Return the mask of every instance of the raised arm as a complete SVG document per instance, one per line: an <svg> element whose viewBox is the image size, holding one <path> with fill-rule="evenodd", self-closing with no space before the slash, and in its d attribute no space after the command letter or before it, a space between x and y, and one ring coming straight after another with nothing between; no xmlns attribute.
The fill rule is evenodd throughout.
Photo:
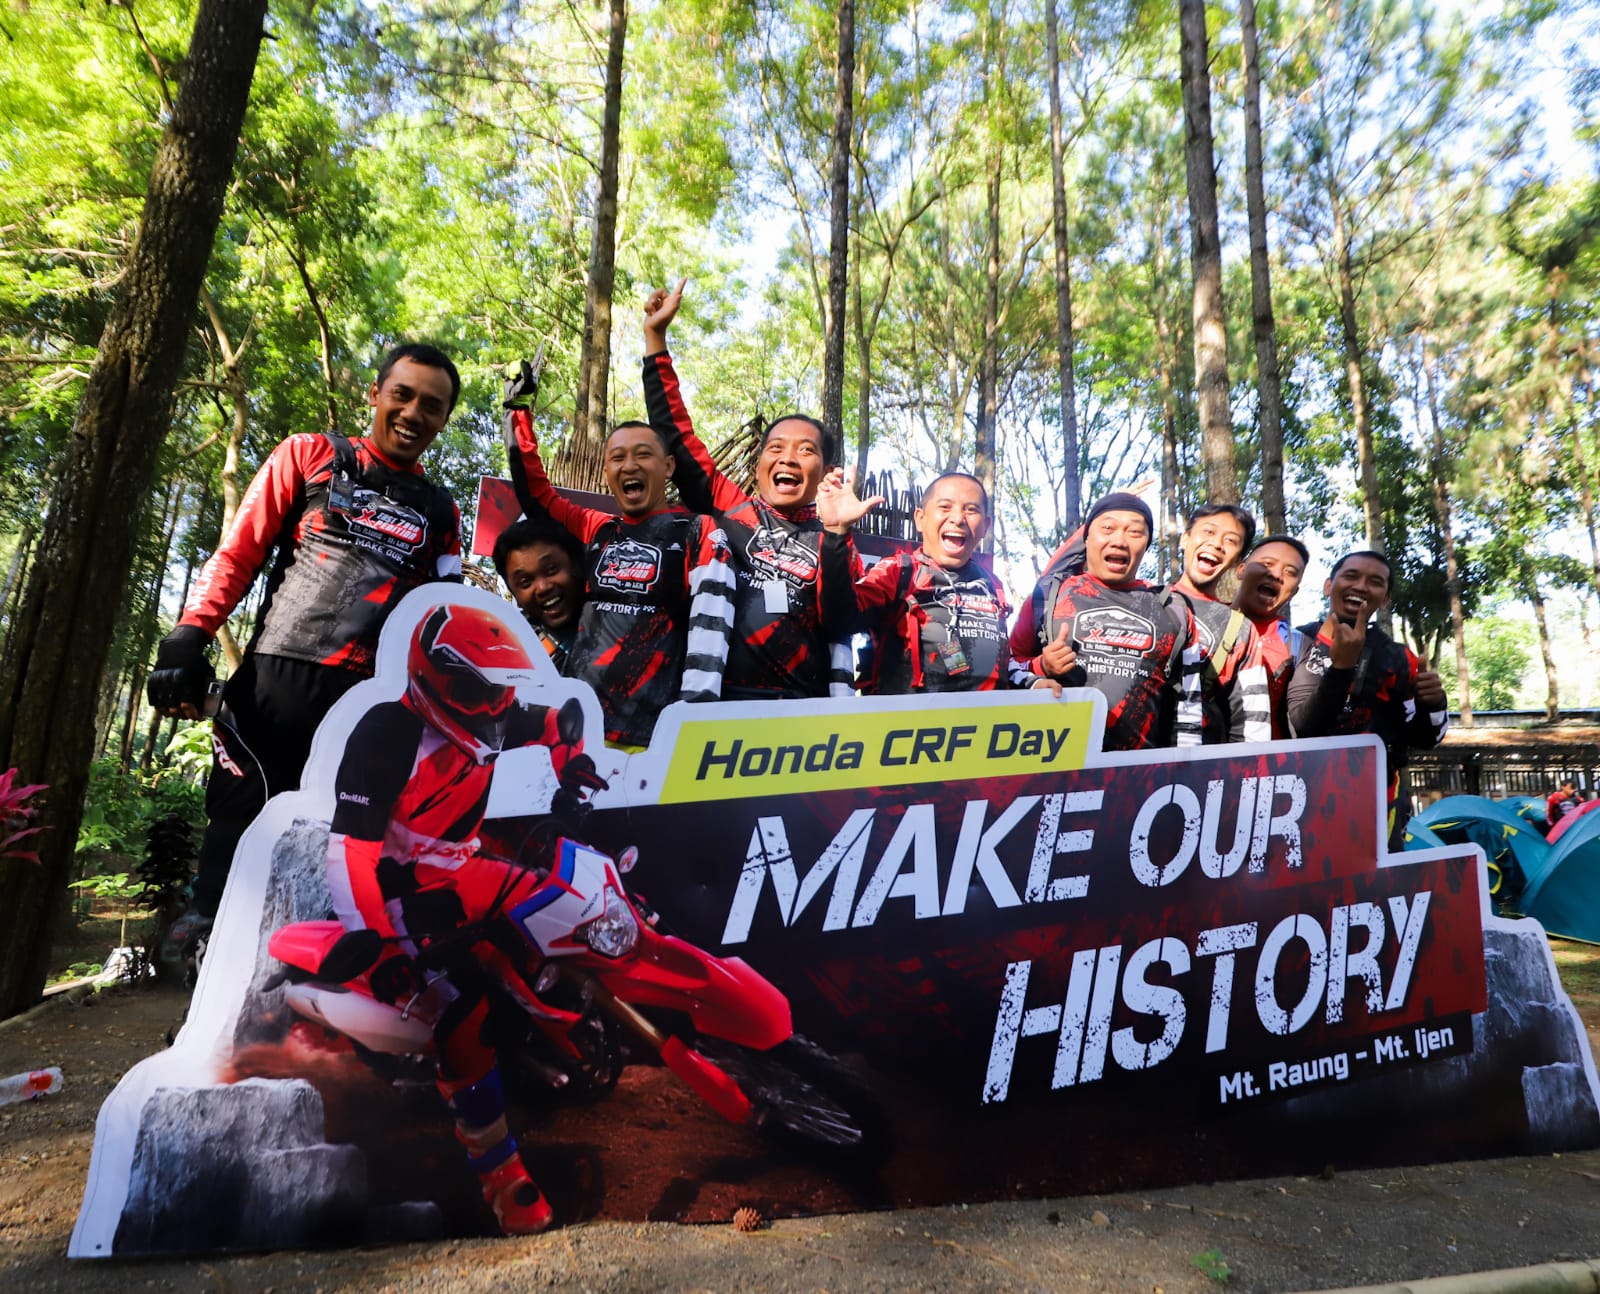
<svg viewBox="0 0 1600 1294"><path fill-rule="evenodd" d="M728 511L748 501L748 495L718 469L707 450L695 433L667 346L667 330L681 305L686 278L674 290L657 289L644 304L644 339L643 380L648 421L663 436L675 461L674 478L681 499L690 510L701 513Z"/></svg>
<svg viewBox="0 0 1600 1294"><path fill-rule="evenodd" d="M520 505L528 518L548 517L572 533L586 544L610 518L607 513L574 504L560 495L551 482L543 466L527 403L531 398L536 378L528 364L523 363L520 375L508 381L505 388L502 430L506 446L511 479Z"/></svg>

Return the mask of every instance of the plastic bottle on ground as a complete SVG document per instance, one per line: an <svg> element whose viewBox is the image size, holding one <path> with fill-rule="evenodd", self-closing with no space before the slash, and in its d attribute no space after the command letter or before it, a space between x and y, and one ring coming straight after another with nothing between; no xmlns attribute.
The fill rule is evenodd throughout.
<svg viewBox="0 0 1600 1294"><path fill-rule="evenodd" d="M52 1066L43 1069L24 1072L0 1079L0 1106L31 1099L59 1091L63 1084L63 1075L59 1067Z"/></svg>

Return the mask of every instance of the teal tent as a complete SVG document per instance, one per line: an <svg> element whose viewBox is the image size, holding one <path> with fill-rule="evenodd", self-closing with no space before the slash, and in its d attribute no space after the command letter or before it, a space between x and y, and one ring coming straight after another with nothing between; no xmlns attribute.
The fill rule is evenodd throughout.
<svg viewBox="0 0 1600 1294"><path fill-rule="evenodd" d="M1488 867L1489 887L1496 911L1533 915L1526 906L1526 892L1544 877L1549 868L1550 849L1539 827L1520 814L1512 802L1463 795L1443 798L1415 815L1406 826L1406 848L1426 848L1443 844L1474 843L1483 849Z"/></svg>
<svg viewBox="0 0 1600 1294"><path fill-rule="evenodd" d="M1523 913L1540 921L1551 933L1593 943L1600 943L1600 813L1588 813L1566 830L1554 844L1549 845L1547 863L1541 875L1526 886L1521 899Z"/></svg>

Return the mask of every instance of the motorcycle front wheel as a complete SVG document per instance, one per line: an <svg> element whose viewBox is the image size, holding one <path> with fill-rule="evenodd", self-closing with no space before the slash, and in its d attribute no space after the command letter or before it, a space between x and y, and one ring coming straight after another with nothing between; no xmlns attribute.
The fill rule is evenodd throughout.
<svg viewBox="0 0 1600 1294"><path fill-rule="evenodd" d="M887 1155L892 1137L884 1111L867 1087L832 1055L800 1035L795 1035L767 1051L751 1050L723 1040L702 1039L698 1050L736 1080L751 1103L753 1125L769 1140L783 1148L856 1164L879 1164Z"/></svg>

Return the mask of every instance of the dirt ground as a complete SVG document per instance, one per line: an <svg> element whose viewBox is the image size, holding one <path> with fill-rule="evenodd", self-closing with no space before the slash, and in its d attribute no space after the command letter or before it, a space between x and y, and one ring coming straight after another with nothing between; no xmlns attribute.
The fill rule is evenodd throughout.
<svg viewBox="0 0 1600 1294"><path fill-rule="evenodd" d="M43 1100L0 1108L0 1290L98 1293L134 1289L281 1294L288 1291L515 1290L919 1290L940 1287L980 1290L1272 1291L1318 1289L1600 1256L1600 1153L1345 1172L1102 1196L827 1216L777 1222L750 1235L727 1226L582 1222L538 1238L465 1240L342 1251L280 1253L232 1259L72 1263L64 1255L87 1172L96 1111L123 1071L164 1044L181 1019L186 997L175 990L122 988L73 1002L62 999L30 1019L0 1028L0 1074L57 1063L67 1076L63 1092ZM1556 942L1557 964L1594 1042L1600 1038L1600 948ZM734 1173L711 1185L688 1183L713 1215L743 1202Z"/></svg>

